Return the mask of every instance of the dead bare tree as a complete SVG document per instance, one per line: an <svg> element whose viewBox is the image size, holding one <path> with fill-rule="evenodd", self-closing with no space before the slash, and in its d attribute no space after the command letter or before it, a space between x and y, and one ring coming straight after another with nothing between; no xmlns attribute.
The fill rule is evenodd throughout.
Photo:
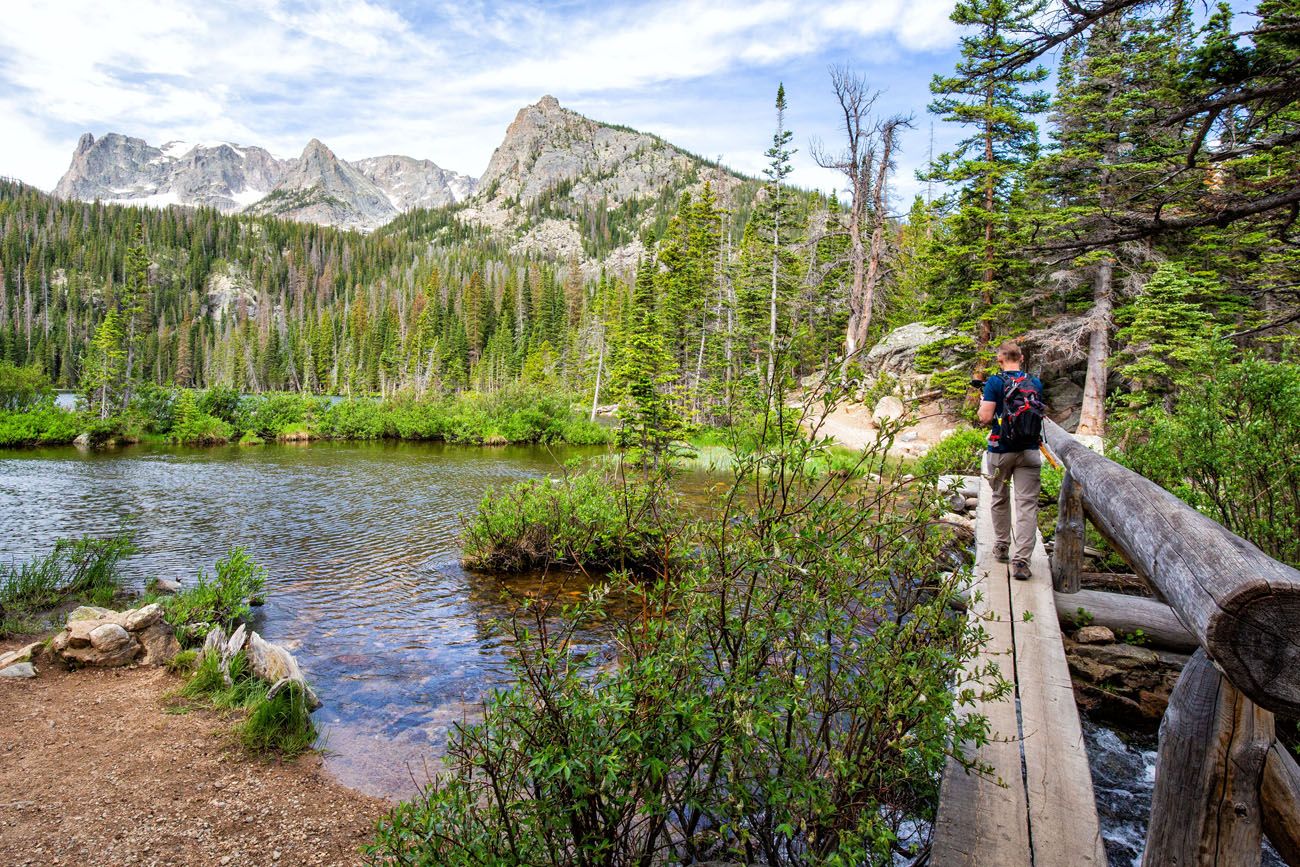
<svg viewBox="0 0 1300 867"><path fill-rule="evenodd" d="M883 275L887 244L889 182L895 167L894 160L900 129L911 127L911 117L898 115L878 119L872 112L880 92L869 89L864 79L845 66L831 66L830 71L832 86L843 114L844 148L837 153L831 154L818 142L812 142L811 153L819 166L840 172L848 182L849 199L845 227L849 240L847 255L852 271L849 299L850 315L845 337L845 359L856 358L867 342L878 287Z"/></svg>

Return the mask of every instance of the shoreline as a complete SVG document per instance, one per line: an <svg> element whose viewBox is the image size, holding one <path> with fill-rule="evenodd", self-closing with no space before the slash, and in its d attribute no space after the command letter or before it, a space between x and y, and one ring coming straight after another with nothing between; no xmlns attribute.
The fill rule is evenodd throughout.
<svg viewBox="0 0 1300 867"><path fill-rule="evenodd" d="M0 699L7 716L0 738L0 863L23 865L66 863L296 865L349 865L363 863L358 848L369 839L376 820L391 808L391 802L347 788L325 769L323 755L313 752L289 762L249 756L229 734L230 721L217 712L200 709L169 711L164 697L181 683L179 677L161 668L83 669L72 673L46 664L34 680L0 681Z"/></svg>

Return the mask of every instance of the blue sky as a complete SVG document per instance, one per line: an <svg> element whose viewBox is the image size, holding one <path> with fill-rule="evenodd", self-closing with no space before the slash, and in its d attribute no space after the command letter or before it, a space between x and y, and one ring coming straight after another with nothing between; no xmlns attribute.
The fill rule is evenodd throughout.
<svg viewBox="0 0 1300 867"><path fill-rule="evenodd" d="M178 0L7 3L0 39L0 173L49 189L63 172L80 133L118 131L159 144L173 139L261 144L278 156L296 156L311 137L318 137L346 159L403 152L473 176L480 174L517 110L547 94L593 118L654 132L681 146L753 174L760 170L771 133L775 85L784 80L791 104L788 121L796 136L795 183L829 190L837 179L814 165L808 152L811 137L837 145L836 111L826 69L832 63L849 64L883 93L881 111L915 114L917 128L904 139L899 176L900 207L919 186L911 174L924 161L929 138L928 84L932 74L953 68L958 33L947 19L953 0L854 0L850 3L773 0L638 3L578 0L547 3L484 2L428 3L405 0L313 0L195 3ZM935 123L936 148L941 149L956 136L950 124Z"/></svg>

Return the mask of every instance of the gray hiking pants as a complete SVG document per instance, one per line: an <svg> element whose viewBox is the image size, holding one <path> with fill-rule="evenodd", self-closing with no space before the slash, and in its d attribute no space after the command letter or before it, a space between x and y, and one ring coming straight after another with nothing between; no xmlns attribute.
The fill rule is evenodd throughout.
<svg viewBox="0 0 1300 867"><path fill-rule="evenodd" d="M995 542L1011 542L1011 559L1029 561L1036 540L1038 501L1041 485L1042 453L1037 449L1023 451L1000 453L986 452L986 473L991 489L991 508ZM1016 503L1014 539L1012 533L1011 496L1013 489Z"/></svg>

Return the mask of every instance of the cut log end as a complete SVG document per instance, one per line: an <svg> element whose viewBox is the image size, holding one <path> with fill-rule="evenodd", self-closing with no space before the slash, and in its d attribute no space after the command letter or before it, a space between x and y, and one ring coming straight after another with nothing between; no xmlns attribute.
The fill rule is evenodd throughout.
<svg viewBox="0 0 1300 867"><path fill-rule="evenodd" d="M1226 616L1214 620L1205 635L1205 647L1213 660L1232 682L1248 694L1264 709L1290 716L1300 716L1300 590L1291 587L1276 589L1262 583L1245 588L1220 601Z"/></svg>

